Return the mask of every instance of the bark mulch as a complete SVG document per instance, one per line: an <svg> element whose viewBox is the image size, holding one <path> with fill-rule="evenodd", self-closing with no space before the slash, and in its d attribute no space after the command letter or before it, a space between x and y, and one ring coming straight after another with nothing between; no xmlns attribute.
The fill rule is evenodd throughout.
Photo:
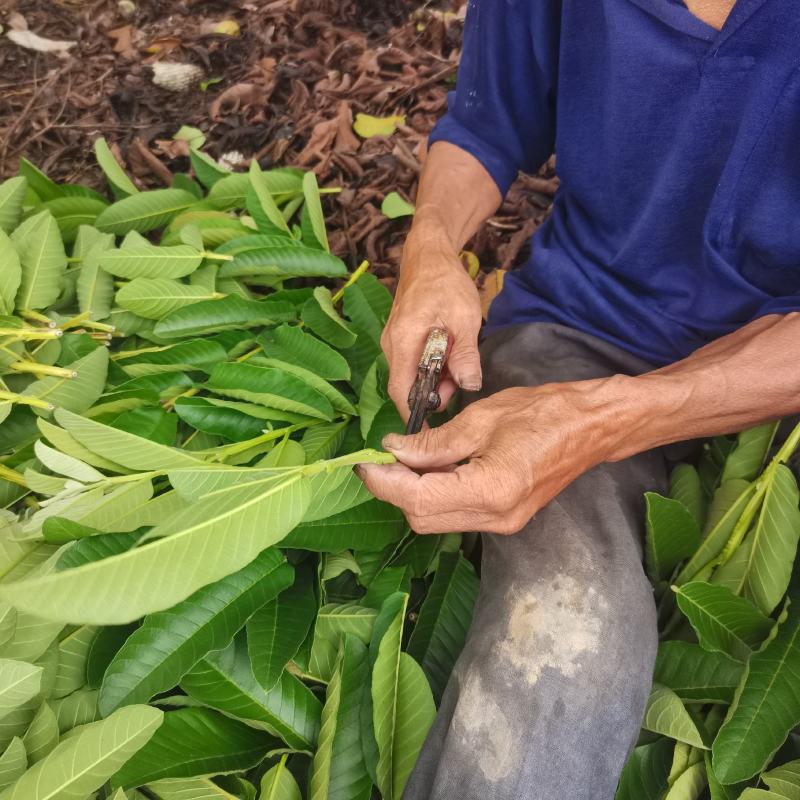
<svg viewBox="0 0 800 800"><path fill-rule="evenodd" d="M55 179L103 185L89 146L98 135L104 135L141 186L164 186L173 170L189 171L186 145L171 139L181 125L197 126L207 135L206 151L216 158L242 159L242 168L254 157L265 167L292 165L314 170L321 185L342 187L342 192L325 200L333 249L353 265L366 256L379 276L392 282L409 219L388 220L379 211L385 193L396 191L413 203L429 130L445 109L447 92L454 87L463 27L464 1L424 3L407 0L234 0L230 2L117 0L0 0L0 22L5 30L26 28L46 38L77 42L63 54L41 53L16 45L4 33L0 38L0 179L15 173L19 156L25 156ZM469 245L479 258L486 282L494 283L493 270L510 268L526 257L527 241L546 214L557 184L552 162L537 176L520 176L503 206ZM154 85L152 64L159 61L197 65L200 77L183 92L174 92ZM405 120L391 136L362 139L353 132L353 120L358 111L376 116L405 115ZM238 35L215 32L222 21L238 25Z"/></svg>

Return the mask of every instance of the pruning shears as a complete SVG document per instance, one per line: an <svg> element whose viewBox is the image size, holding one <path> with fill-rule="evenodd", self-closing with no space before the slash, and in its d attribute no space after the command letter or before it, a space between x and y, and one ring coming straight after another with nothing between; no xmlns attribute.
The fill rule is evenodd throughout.
<svg viewBox="0 0 800 800"><path fill-rule="evenodd" d="M406 428L406 435L415 434L419 432L428 413L438 407L440 403L438 389L451 346L451 341L448 331L442 328L432 328L429 333L417 368L417 375L408 397L408 405L411 413Z"/></svg>

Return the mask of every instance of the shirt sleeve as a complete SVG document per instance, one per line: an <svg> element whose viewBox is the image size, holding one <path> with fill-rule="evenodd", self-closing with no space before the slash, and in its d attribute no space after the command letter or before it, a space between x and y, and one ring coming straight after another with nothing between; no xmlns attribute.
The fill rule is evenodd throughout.
<svg viewBox="0 0 800 800"><path fill-rule="evenodd" d="M561 0L470 0L465 22L464 39L456 91L449 94L449 111L435 126L428 142L447 141L473 155L486 168L504 196L519 170L534 172L553 152L555 140L555 113Z"/></svg>

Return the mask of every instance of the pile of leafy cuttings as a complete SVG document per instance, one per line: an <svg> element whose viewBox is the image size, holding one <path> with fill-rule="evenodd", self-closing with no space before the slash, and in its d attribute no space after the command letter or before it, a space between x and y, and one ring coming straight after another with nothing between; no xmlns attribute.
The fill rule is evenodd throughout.
<svg viewBox="0 0 800 800"><path fill-rule="evenodd" d="M114 201L80 185L57 185L27 161L0 189L0 792L1 800L267 798L370 798L399 798L466 634L477 592L476 572L460 551L460 536L415 537L398 510L373 498L351 470L354 463L393 461L376 447L401 422L385 391L386 369L378 343L392 297L363 264L352 273L330 251L315 175L291 169L229 173L199 151L192 152L193 176L176 174L172 188L139 192L101 139L94 147Z"/></svg>
<svg viewBox="0 0 800 800"><path fill-rule="evenodd" d="M363 264L352 272L330 252L315 175L291 169L231 173L193 149L191 175L176 174L172 188L140 192L100 139L94 147L115 201L83 186L56 184L25 160L0 190L0 800L250 800L399 799L464 641L479 583L457 535L416 537L398 510L371 497L350 469L357 462L392 460L377 449L384 434L402 426L385 390L386 366L378 344L392 298ZM641 738L621 776L617 800L800 800L800 608L794 564L800 528L798 481L788 464L800 440L800 427L776 441L777 422L707 442L699 462L675 467L668 496L647 494L646 566L657 600L661 641Z"/></svg>

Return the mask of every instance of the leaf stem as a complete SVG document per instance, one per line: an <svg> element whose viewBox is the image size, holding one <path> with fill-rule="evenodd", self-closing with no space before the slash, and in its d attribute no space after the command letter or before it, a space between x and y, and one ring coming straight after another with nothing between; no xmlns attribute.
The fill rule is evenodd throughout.
<svg viewBox="0 0 800 800"><path fill-rule="evenodd" d="M36 375L51 376L69 379L77 378L78 374L76 370L41 364L34 361L17 361L8 365L9 369L22 373L32 373Z"/></svg>
<svg viewBox="0 0 800 800"><path fill-rule="evenodd" d="M13 339L22 341L31 340L42 340L57 339L63 336L63 331L58 328L49 328L45 329L39 328L0 328L0 337L9 337Z"/></svg>
<svg viewBox="0 0 800 800"><path fill-rule="evenodd" d="M0 478L24 487L28 488L23 475L17 471L13 469L0 464Z"/></svg>
<svg viewBox="0 0 800 800"><path fill-rule="evenodd" d="M54 405L35 397L23 395L3 390L0 390L0 401L5 401L47 410L54 410Z"/></svg>
<svg viewBox="0 0 800 800"><path fill-rule="evenodd" d="M202 251L201 254L202 257L207 260L228 262L234 260L234 256L231 254L227 254L217 253L210 251Z"/></svg>
<svg viewBox="0 0 800 800"><path fill-rule="evenodd" d="M345 284L332 296L332 302L334 305L340 301L344 296L345 289L355 283L369 268L369 262L365 259L349 277Z"/></svg>
<svg viewBox="0 0 800 800"><path fill-rule="evenodd" d="M214 456L211 461L223 461L232 456L246 451L261 444L276 440L297 431L323 424L326 420L315 420L307 422L299 423L274 430L268 431L261 435L248 440L217 448L209 452Z"/></svg>
<svg viewBox="0 0 800 800"><path fill-rule="evenodd" d="M45 315L33 310L25 309L21 309L19 312L20 316L33 321L44 325L49 328L55 328L57 323Z"/></svg>

